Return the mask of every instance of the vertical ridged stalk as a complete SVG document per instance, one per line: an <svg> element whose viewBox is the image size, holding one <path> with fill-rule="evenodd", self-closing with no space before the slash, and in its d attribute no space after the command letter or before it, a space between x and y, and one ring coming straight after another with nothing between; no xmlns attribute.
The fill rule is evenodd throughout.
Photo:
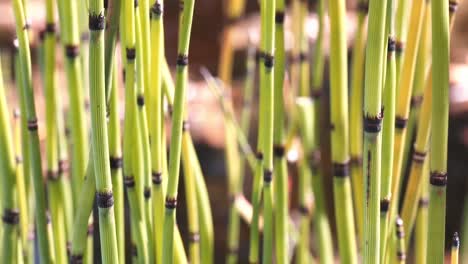
<svg viewBox="0 0 468 264"><path fill-rule="evenodd" d="M282 264L288 263L288 250L289 246L288 235L288 217L289 213L288 190L288 176L284 142L285 138L284 131L285 122L284 97L282 96L284 87L285 65L285 34L284 30L285 6L284 0L277 0L275 8L275 50L276 66L274 69L274 102L274 129L273 139L274 169L273 174L275 175L274 180L275 208L275 230L274 228L276 259L277 263Z"/></svg>
<svg viewBox="0 0 468 264"><path fill-rule="evenodd" d="M450 263L453 264L458 264L459 262L459 254L460 242L459 237L457 232L455 232L452 239L451 250L451 254Z"/></svg>
<svg viewBox="0 0 468 264"><path fill-rule="evenodd" d="M351 190L349 175L349 158L348 121L347 110L348 112L347 71L346 42L345 27L345 1L341 0L330 0L329 5L331 40L330 39L331 50L330 59L331 101L330 105L331 121L331 151L333 166L333 187L337 225L339 251L342 263L357 263L357 252Z"/></svg>
<svg viewBox="0 0 468 264"><path fill-rule="evenodd" d="M31 174L34 189L34 193L36 222L36 229L39 242L39 252L41 263L54 263L54 253L51 244L51 234L47 229L47 223L45 191L42 174L41 155L39 146L38 127L34 98L32 79L31 58L30 54L28 30L29 26L26 23L26 19L24 13L24 7L21 0L13 0L13 7L16 23L16 32L18 37L19 49L19 59L21 71L21 80L23 83L22 91L20 100L22 101L22 112L25 117L24 121L27 125L22 126L28 129L28 141L24 144L29 150L29 161L27 165Z"/></svg>
<svg viewBox="0 0 468 264"><path fill-rule="evenodd" d="M352 52L351 85L350 133L351 179L353 192L354 212L359 242L363 239L364 217L363 209L364 203L363 174L362 165L363 131L362 125L363 121L362 117L363 101L364 75L366 35L367 31L366 19L368 10L368 0L360 0L358 3L358 18L356 35Z"/></svg>
<svg viewBox="0 0 468 264"><path fill-rule="evenodd" d="M1 214L2 220L2 246L1 251L2 261L9 263L15 263L18 257L18 244L21 243L21 237L19 236L20 226L20 212L18 209L17 189L16 168L14 153L12 131L9 112L5 95L5 91L2 74L0 69L0 169L0 180L2 188L2 210ZM22 256L22 252L20 252L19 256Z"/></svg>
<svg viewBox="0 0 468 264"><path fill-rule="evenodd" d="M118 257L115 222L113 206L112 179L111 179L106 118L106 107L104 70L104 28L105 22L103 2L98 0L89 1L89 25L90 33L89 64L90 73L89 77L90 83L90 99L91 113L93 158L95 163L94 169L96 182L96 200L99 211L100 242L102 253L102 261L105 263L119 263Z"/></svg>
<svg viewBox="0 0 468 264"><path fill-rule="evenodd" d="M426 179L421 187L421 193L418 204L418 207L414 237L415 237L414 247L415 263L426 263L427 247L427 239L428 217L428 211L429 197L428 191L429 183ZM424 163L423 174L423 178L427 179L428 174L429 170L429 163L427 158Z"/></svg>
<svg viewBox="0 0 468 264"><path fill-rule="evenodd" d="M368 39L366 51L364 99L364 122L363 126L364 134L364 155L363 166L364 188L364 216L363 258L363 263L379 263L380 259L380 209L382 146L382 137L381 130L383 114L381 109L383 76L384 76L385 63L384 56L386 48L385 43L385 32L387 0L376 2L370 2L369 8L368 29ZM385 87L386 93L385 103L392 103L392 92L390 87ZM392 145L386 145L385 148L392 148ZM386 152L391 156L392 150Z"/></svg>
<svg viewBox="0 0 468 264"><path fill-rule="evenodd" d="M398 0L397 4L395 21L395 42L396 48L395 52L396 62L396 82L399 83L401 70L402 69L403 59L405 55L405 46L407 38L408 32L415 32L408 29L409 18L408 20L409 11L411 10L410 5L412 1L402 0ZM399 87L396 88L399 89Z"/></svg>
<svg viewBox="0 0 468 264"><path fill-rule="evenodd" d="M108 124L109 132L109 143L110 163L112 182L114 197L116 230L118 247L118 256L123 264L125 260L125 248L124 211L124 194L122 172L122 161L121 140L120 123L118 99L119 99L118 95L117 66L112 70L111 89L109 104L109 120Z"/></svg>
<svg viewBox="0 0 468 264"><path fill-rule="evenodd" d="M174 248L174 230L177 200L177 190L179 178L182 134L186 92L188 84L188 56L190 39L194 5L194 0L185 0L181 9L179 18L180 24L179 30L177 63L176 76L176 85L174 99L173 119L172 120L169 164L169 173L165 207L163 233L163 254L162 263L172 263Z"/></svg>
<svg viewBox="0 0 468 264"><path fill-rule="evenodd" d="M298 167L299 175L298 186L300 186L298 193L300 218L299 223L299 238L298 244L296 250L296 264L303 264L312 262L310 251L310 214L311 188L311 171L304 155L299 161Z"/></svg>
<svg viewBox="0 0 468 264"><path fill-rule="evenodd" d="M85 102L84 98L85 91L84 87L82 67L80 57L80 42L77 11L77 2L73 1L68 2L63 0L58 0L58 6L60 18L60 27L62 31L61 39L64 47L65 61L65 68L67 79L70 108L70 126L72 146L72 173L73 199L76 207L81 186L85 175L88 158L88 138L85 114Z"/></svg>
<svg viewBox="0 0 468 264"><path fill-rule="evenodd" d="M114 0L110 2L110 6L105 7L106 11L106 18L105 43L105 74L106 94L106 98L110 98L111 89L113 88L113 72L115 67L115 52L117 36L117 32L119 27L119 22L120 20L122 0ZM87 45L86 41L82 39L82 48ZM110 0L106 0L107 5L109 1ZM81 63L85 64L85 60Z"/></svg>
<svg viewBox="0 0 468 264"><path fill-rule="evenodd" d="M381 263L384 263L387 240L387 229L389 228L388 219L388 212L391 195L391 182L392 176L394 132L395 128L394 124L395 112L396 86L396 78L395 74L396 68L394 51L395 53L394 24L394 0L388 0L386 18L388 36L387 47L387 52L383 53L386 57L385 78L383 90L383 107L385 110L385 117L383 121L382 143L381 170L381 182L380 205L380 259Z"/></svg>
<svg viewBox="0 0 468 264"><path fill-rule="evenodd" d="M432 32L432 51L433 71L438 74L433 75L432 88L432 117L431 138L430 149L431 147L430 166L430 182L429 193L430 195L428 233L427 263L442 263L444 260L446 195L447 173L447 155L448 133L449 101L449 42L449 2L445 0L433 0L431 4Z"/></svg>

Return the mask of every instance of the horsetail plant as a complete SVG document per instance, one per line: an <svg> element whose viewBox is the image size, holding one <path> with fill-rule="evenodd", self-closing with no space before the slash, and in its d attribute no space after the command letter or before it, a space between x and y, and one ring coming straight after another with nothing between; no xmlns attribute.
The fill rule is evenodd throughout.
<svg viewBox="0 0 468 264"><path fill-rule="evenodd" d="M431 1L432 32L432 70L438 74L432 76L432 115L431 138L430 149L431 147L430 166L430 186L429 188L430 200L428 216L429 221L428 226L427 263L440 263L444 261L446 195L447 173L448 116L449 114L449 53L449 1ZM457 2L454 2L456 7Z"/></svg>
<svg viewBox="0 0 468 264"><path fill-rule="evenodd" d="M174 110L172 118L171 137L169 164L169 174L165 205L163 233L163 240L162 263L172 263L174 248L174 233L175 217L177 202L177 190L179 178L182 134L184 112L188 73L188 55L194 6L194 0L184 0L183 7L180 12L179 22L180 20L179 35L177 65L176 86L174 98Z"/></svg>
<svg viewBox="0 0 468 264"><path fill-rule="evenodd" d="M457 232L455 232L452 239L451 252L450 264L458 264L459 262L459 254L460 242L459 237Z"/></svg>
<svg viewBox="0 0 468 264"><path fill-rule="evenodd" d="M337 221L338 243L342 263L357 263L357 250L354 230L355 230L349 174L349 159L348 118L347 116L348 104L346 56L345 18L345 2L341 0L333 0L329 2L330 26L331 35L330 46L333 51L330 55L331 103L330 102L331 124L331 149L333 173L333 188L335 203L335 212Z"/></svg>
<svg viewBox="0 0 468 264"><path fill-rule="evenodd" d="M397 217L395 222L396 226L395 231L396 229L396 233L395 233L397 241L397 249L395 259L396 261L392 260L391 263L406 263L406 256L405 237L405 233L404 224L403 220L399 217Z"/></svg>
<svg viewBox="0 0 468 264"><path fill-rule="evenodd" d="M421 187L420 193L420 197L418 203L418 208L416 220L415 225L414 236L415 240L414 247L415 263L426 263L427 247L427 243L428 213L429 195L428 193L429 183L427 179ZM427 178L429 174L429 160L426 158L423 170L423 177Z"/></svg>
<svg viewBox="0 0 468 264"><path fill-rule="evenodd" d="M41 159L41 155L39 147L38 128L35 105L33 94L31 62L28 31L29 26L26 22L26 18L24 14L24 7L21 0L13 0L13 7L16 23L16 32L18 37L19 49L19 65L21 69L21 82L23 82L20 95L21 105L21 111L24 115L23 128L28 130L28 141L22 145L29 150L29 156L27 162L28 169L31 174L34 190L36 224L36 228L39 241L39 249L41 262L46 263L54 263L55 259L52 241L51 234L48 230L47 216L46 212L47 208L45 197L45 187L43 183Z"/></svg>
<svg viewBox="0 0 468 264"><path fill-rule="evenodd" d="M105 82L104 77L104 26L105 22L104 9L102 1L94 0L89 2L89 24L90 34L89 65L91 120L92 128L92 147L94 155L95 163L94 169L96 181L96 201L99 211L99 223L102 254L102 261L105 263L118 263L117 245L114 212L113 207L112 179L111 179L106 118Z"/></svg>

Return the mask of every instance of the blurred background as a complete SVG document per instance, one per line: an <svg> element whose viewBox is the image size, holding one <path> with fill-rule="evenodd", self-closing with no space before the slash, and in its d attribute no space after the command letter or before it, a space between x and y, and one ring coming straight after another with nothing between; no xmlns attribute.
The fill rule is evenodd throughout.
<svg viewBox="0 0 468 264"><path fill-rule="evenodd" d="M235 108L240 109L243 79L245 74L245 64L247 41L247 32L258 33L258 1L246 1L246 14L235 21L225 18L223 11L223 0L196 0L190 51L190 75L191 83L188 97L190 128L196 142L197 150L206 176L213 213L215 227L216 263L224 262L224 256L226 252L226 231L228 216L228 207L227 184L224 159L224 133L223 116L216 98L206 87L200 72L200 67L206 67L213 75L217 75L223 31L228 26L236 28L234 40L236 51L234 55L233 78L233 95ZM468 180L468 28L468 1L462 1L458 8L453 31L451 45L451 104L449 134L447 211L447 239L456 231L461 231L463 207L467 200ZM0 0L0 47L4 78L8 88L7 93L11 107L17 107L17 99L14 87L11 56L12 52L12 42L15 37L14 20L10 0ZM165 1L165 19L166 55L171 66L175 64L177 41L178 1ZM44 0L28 0L28 16L31 23L33 63L37 63L37 44L39 40L39 32L45 28L45 15ZM37 68L33 66L36 101L40 124L44 122L44 105L41 81L38 75ZM348 44L350 52L354 33L356 4L355 0L351 0L347 2L348 18ZM248 249L248 228L244 223L241 229L241 240L240 263L247 263ZM180 206L177 212L179 224L183 237L187 237L184 197L184 191L180 191ZM311 14L307 24L310 42L313 44L317 30L315 15ZM66 82L63 75L61 52L57 61L61 88L66 92ZM255 144L256 132L256 107L254 104L252 125L249 137L251 143ZM325 170L328 205L332 205L332 192L329 171ZM244 193L250 199L251 176L246 169L246 175ZM325 82L325 98L328 98L328 74L326 71ZM293 197L291 201L291 212L297 211L297 203ZM291 182L295 182L296 173L291 168L290 173ZM43 141L45 136L44 126L40 126L40 136ZM323 162L330 162L325 148ZM291 196L297 196L294 188L291 184ZM65 107L68 96L64 96ZM333 215L331 206L328 214ZM182 180L180 188L184 188Z"/></svg>

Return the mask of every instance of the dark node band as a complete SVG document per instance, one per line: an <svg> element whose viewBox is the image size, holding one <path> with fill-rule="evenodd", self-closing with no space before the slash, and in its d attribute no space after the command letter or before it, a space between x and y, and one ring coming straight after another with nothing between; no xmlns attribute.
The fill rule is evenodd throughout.
<svg viewBox="0 0 468 264"><path fill-rule="evenodd" d="M284 157L285 153L285 149L284 145L280 145L276 144L273 147L273 152L275 157Z"/></svg>
<svg viewBox="0 0 468 264"><path fill-rule="evenodd" d="M104 192L97 192L96 195L96 202L98 207L101 208L109 208L113 206L114 202L113 195L112 191L106 191Z"/></svg>
<svg viewBox="0 0 468 264"><path fill-rule="evenodd" d="M420 105L421 105L423 99L422 95L418 95L420 96L412 96L410 102L410 106L412 107L416 107Z"/></svg>
<svg viewBox="0 0 468 264"><path fill-rule="evenodd" d="M122 69L122 79L125 83L126 77L126 73L125 69Z"/></svg>
<svg viewBox="0 0 468 264"><path fill-rule="evenodd" d="M160 185L162 182L162 173L160 172L152 172L152 180L153 184L158 185Z"/></svg>
<svg viewBox="0 0 468 264"><path fill-rule="evenodd" d="M189 131L190 127L190 125L188 121L186 120L185 119L182 123L182 131L185 131L183 132Z"/></svg>
<svg viewBox="0 0 468 264"><path fill-rule="evenodd" d="M399 261L403 261L406 260L406 255L405 253L401 251L397 251L397 257Z"/></svg>
<svg viewBox="0 0 468 264"><path fill-rule="evenodd" d="M79 47L78 45L70 44L65 46L65 51L66 57L72 59L78 57L79 53Z"/></svg>
<svg viewBox="0 0 468 264"><path fill-rule="evenodd" d="M183 0L179 0L179 12L181 12L182 13L184 9L184 1Z"/></svg>
<svg viewBox="0 0 468 264"><path fill-rule="evenodd" d="M172 104L168 104L167 107L169 115L172 116L173 113L173 109Z"/></svg>
<svg viewBox="0 0 468 264"><path fill-rule="evenodd" d="M257 151L256 155L256 159L260 161L264 160L263 159L263 153L261 151Z"/></svg>
<svg viewBox="0 0 468 264"><path fill-rule="evenodd" d="M47 170L46 173L46 177L51 180L54 181L58 180L59 176L59 175L58 171L51 170Z"/></svg>
<svg viewBox="0 0 468 264"><path fill-rule="evenodd" d="M46 34L45 30L40 30L38 36L39 34L39 39L42 43L44 41L45 37L45 32Z"/></svg>
<svg viewBox="0 0 468 264"><path fill-rule="evenodd" d="M395 128L400 129L404 129L406 128L408 119L407 118L399 117L401 116L396 116L395 119Z"/></svg>
<svg viewBox="0 0 468 264"><path fill-rule="evenodd" d="M188 65L188 56L184 54L180 54L177 56L176 65L179 66L184 66Z"/></svg>
<svg viewBox="0 0 468 264"><path fill-rule="evenodd" d="M389 209L390 201L389 199L382 199L380 203L380 211L381 213L385 213L388 212Z"/></svg>
<svg viewBox="0 0 468 264"><path fill-rule="evenodd" d="M69 256L70 258L71 252L71 242L69 241L66 242L66 246L67 256Z"/></svg>
<svg viewBox="0 0 468 264"><path fill-rule="evenodd" d="M452 239L452 247L457 248L461 247L460 246L460 242L458 232L455 232Z"/></svg>
<svg viewBox="0 0 468 264"><path fill-rule="evenodd" d="M136 257L138 256L138 252L137 247L135 244L132 244L131 247L131 252L132 256Z"/></svg>
<svg viewBox="0 0 468 264"><path fill-rule="evenodd" d="M58 172L60 175L64 173L69 170L68 161L66 160L62 159L58 161Z"/></svg>
<svg viewBox="0 0 468 264"><path fill-rule="evenodd" d="M4 209L2 219L5 224L15 225L19 223L19 210L13 209Z"/></svg>
<svg viewBox="0 0 468 264"><path fill-rule="evenodd" d="M350 163L351 165L358 166L362 166L363 162L362 157L360 156L351 156Z"/></svg>
<svg viewBox="0 0 468 264"><path fill-rule="evenodd" d="M395 45L395 51L397 54L401 54L403 52L404 48L404 43L402 41L396 40Z"/></svg>
<svg viewBox="0 0 468 264"><path fill-rule="evenodd" d="M91 224L88 224L87 231L87 235L89 236L93 235L94 230L94 226L91 222Z"/></svg>
<svg viewBox="0 0 468 264"><path fill-rule="evenodd" d="M420 152L416 150L415 150L413 154L413 160L416 164L417 163L423 164L425 160L425 158L427 154L426 152Z"/></svg>
<svg viewBox="0 0 468 264"><path fill-rule="evenodd" d="M260 50L256 50L255 56L255 60L257 63L264 58L265 53L264 52Z"/></svg>
<svg viewBox="0 0 468 264"><path fill-rule="evenodd" d="M90 14L89 17L89 29L92 31L104 30L105 26L105 18L103 14L101 13L97 14Z"/></svg>
<svg viewBox="0 0 468 264"><path fill-rule="evenodd" d="M300 214L305 216L309 215L309 208L307 206L303 205L300 205L298 209Z"/></svg>
<svg viewBox="0 0 468 264"><path fill-rule="evenodd" d="M228 250L227 248L228 254L235 255L237 255L239 251L239 248L235 247L229 247Z"/></svg>
<svg viewBox="0 0 468 264"><path fill-rule="evenodd" d="M38 123L37 119L31 119L33 120L28 120L27 122L27 126L29 131L37 131L38 127Z"/></svg>
<svg viewBox="0 0 468 264"><path fill-rule="evenodd" d="M124 178L124 183L125 187L129 188L133 188L135 185L135 181L133 176L127 176L125 177Z"/></svg>
<svg viewBox="0 0 468 264"><path fill-rule="evenodd" d="M177 198L166 197L168 198L166 198L165 207L168 209L175 209L177 205Z"/></svg>
<svg viewBox="0 0 468 264"><path fill-rule="evenodd" d="M368 12L369 6L367 1L365 2L359 2L357 6L357 10L362 13L365 14L369 13Z"/></svg>
<svg viewBox="0 0 468 264"><path fill-rule="evenodd" d="M27 20L26 19L25 24L23 28L23 30L28 30L30 27L31 26L29 20Z"/></svg>
<svg viewBox="0 0 468 264"><path fill-rule="evenodd" d="M340 177L340 178L349 176L349 160L348 162L342 163L334 162L332 166L333 166L333 175L336 177Z"/></svg>
<svg viewBox="0 0 468 264"><path fill-rule="evenodd" d="M144 95L141 95L141 94L137 96L137 104L139 107L143 107L145 104L145 100Z"/></svg>
<svg viewBox="0 0 468 264"><path fill-rule="evenodd" d="M265 52L264 57L264 66L268 69L270 69L274 67L274 55L270 54L266 54Z"/></svg>
<svg viewBox="0 0 468 264"><path fill-rule="evenodd" d="M136 55L136 50L133 46L133 48L126 48L126 56L127 60L133 61L134 59L135 61Z"/></svg>
<svg viewBox="0 0 468 264"><path fill-rule="evenodd" d="M379 133L381 130L382 126L383 112L381 112L376 116L372 116L366 115L364 116L363 125L364 131L368 133Z"/></svg>
<svg viewBox="0 0 468 264"><path fill-rule="evenodd" d="M273 171L269 169L265 169L263 173L263 178L265 183L271 183L273 176Z"/></svg>
<svg viewBox="0 0 468 264"><path fill-rule="evenodd" d="M143 195L144 193L144 198L147 200L151 198L151 188L147 187L144 188L144 192Z"/></svg>
<svg viewBox="0 0 468 264"><path fill-rule="evenodd" d="M140 5L139 4L138 0L134 0L134 8L136 8Z"/></svg>
<svg viewBox="0 0 468 264"><path fill-rule="evenodd" d="M123 158L119 157L110 156L109 160L110 162L110 167L113 171L114 170L122 168L122 163L123 165L122 159Z"/></svg>
<svg viewBox="0 0 468 264"><path fill-rule="evenodd" d="M317 169L320 164L321 160L321 152L319 150L315 150L309 154L311 167L313 170Z"/></svg>
<svg viewBox="0 0 468 264"><path fill-rule="evenodd" d="M449 1L449 12L452 13L456 12L458 5L458 3L454 1Z"/></svg>
<svg viewBox="0 0 468 264"><path fill-rule="evenodd" d="M313 99L317 99L321 98L323 91L322 93L322 89L313 89L311 93L311 98Z"/></svg>
<svg viewBox="0 0 468 264"><path fill-rule="evenodd" d="M155 2L151 8L151 14L155 15L156 17L160 17L163 12L163 9L160 3L159 2Z"/></svg>
<svg viewBox="0 0 468 264"><path fill-rule="evenodd" d="M447 173L442 172L432 171L430 174L430 184L434 186L438 186L442 187L447 185Z"/></svg>
<svg viewBox="0 0 468 264"><path fill-rule="evenodd" d="M104 8L107 9L108 9L108 0L104 0L103 3Z"/></svg>
<svg viewBox="0 0 468 264"><path fill-rule="evenodd" d="M301 63L304 62L306 62L308 57L308 54L305 52L300 52L299 57L300 58L298 58Z"/></svg>
<svg viewBox="0 0 468 264"><path fill-rule="evenodd" d="M15 159L16 164L20 164L24 161L23 160L22 156L17 155L15 158Z"/></svg>
<svg viewBox="0 0 468 264"><path fill-rule="evenodd" d="M189 232L188 239L190 243L198 243L200 240L200 236L198 232Z"/></svg>
<svg viewBox="0 0 468 264"><path fill-rule="evenodd" d="M70 264L82 264L83 262L83 255L79 254L80 255L71 255L70 258Z"/></svg>
<svg viewBox="0 0 468 264"><path fill-rule="evenodd" d="M49 22L51 23L46 23L45 30L46 33L54 34L56 31L56 24L53 22Z"/></svg>
<svg viewBox="0 0 468 264"><path fill-rule="evenodd" d="M284 22L284 20L285 16L284 11L276 11L275 16L275 23L278 24L283 24Z"/></svg>
<svg viewBox="0 0 468 264"><path fill-rule="evenodd" d="M421 208L423 208L428 207L429 203L429 199L425 198L420 198L418 203L418 207Z"/></svg>
<svg viewBox="0 0 468 264"><path fill-rule="evenodd" d="M388 52L390 53L395 51L396 49L396 42L394 38L393 37L389 37L388 40Z"/></svg>

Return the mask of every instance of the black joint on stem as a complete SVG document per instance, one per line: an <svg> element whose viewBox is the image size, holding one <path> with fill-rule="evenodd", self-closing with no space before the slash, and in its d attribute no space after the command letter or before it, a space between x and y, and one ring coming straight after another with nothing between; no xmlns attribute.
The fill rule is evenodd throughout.
<svg viewBox="0 0 468 264"><path fill-rule="evenodd" d="M141 94L137 96L137 104L139 107L143 107L145 104L145 100L144 95Z"/></svg>
<svg viewBox="0 0 468 264"><path fill-rule="evenodd" d="M56 26L55 22L48 22L50 23L46 23L45 29L45 33L54 34L55 34L56 30Z"/></svg>
<svg viewBox="0 0 468 264"><path fill-rule="evenodd" d="M395 51L397 55L398 53L398 55L402 53L404 49L404 43L402 41L398 40L396 40L395 45Z"/></svg>
<svg viewBox="0 0 468 264"><path fill-rule="evenodd" d="M188 238L189 242L190 243L198 243L200 240L200 236L198 232L189 232Z"/></svg>
<svg viewBox="0 0 468 264"><path fill-rule="evenodd" d="M19 214L20 214L19 210L13 209L4 209L2 219L5 224L14 225L18 224L19 222Z"/></svg>
<svg viewBox="0 0 468 264"><path fill-rule="evenodd" d="M70 59L74 59L74 58L78 57L79 53L79 45L70 44L65 46L65 51L66 57Z"/></svg>
<svg viewBox="0 0 468 264"><path fill-rule="evenodd" d="M103 209L112 207L114 203L113 195L112 191L105 191L103 192L97 192L96 195L96 199L97 205L98 207Z"/></svg>
<svg viewBox="0 0 468 264"><path fill-rule="evenodd" d="M68 241L67 240L66 245L67 256L70 257L71 253L71 243L72 242Z"/></svg>
<svg viewBox="0 0 468 264"><path fill-rule="evenodd" d="M418 203L418 207L421 208L427 208L429 204L429 199L425 198L420 198Z"/></svg>
<svg viewBox="0 0 468 264"><path fill-rule="evenodd" d="M420 105L421 105L423 99L422 95L418 95L420 96L412 96L410 102L410 106L412 107L416 107Z"/></svg>
<svg viewBox="0 0 468 264"><path fill-rule="evenodd" d="M255 56L255 60L258 64L264 57L265 52L264 54L264 52L260 50L256 50Z"/></svg>
<svg viewBox="0 0 468 264"><path fill-rule="evenodd" d="M264 56L264 66L268 69L270 69L274 67L274 55L265 53Z"/></svg>
<svg viewBox="0 0 468 264"><path fill-rule="evenodd" d="M181 67L189 65L188 64L188 56L184 54L178 54L177 58L176 63L177 66L181 66Z"/></svg>
<svg viewBox="0 0 468 264"><path fill-rule="evenodd" d="M17 155L15 158L15 159L16 164L20 164L24 161L23 160L22 156Z"/></svg>
<svg viewBox="0 0 468 264"><path fill-rule="evenodd" d="M165 203L165 205L166 209L170 209L172 210L176 208L177 206L177 198L175 198L167 197Z"/></svg>
<svg viewBox="0 0 468 264"><path fill-rule="evenodd" d="M406 255L405 253L401 251L397 251L397 257L399 261L405 261L406 259Z"/></svg>
<svg viewBox="0 0 468 264"><path fill-rule="evenodd" d="M136 8L140 5L139 4L138 0L134 0L134 8Z"/></svg>
<svg viewBox="0 0 468 264"><path fill-rule="evenodd" d="M430 176L430 184L434 186L436 186L443 187L447 185L447 173L443 172L433 171L431 171Z"/></svg>
<svg viewBox="0 0 468 264"><path fill-rule="evenodd" d="M108 9L108 3L109 1L108 0L104 0L103 3L104 9Z"/></svg>
<svg viewBox="0 0 468 264"><path fill-rule="evenodd" d="M71 255L70 258L70 264L82 264L83 262L83 255L81 254L77 255Z"/></svg>
<svg viewBox="0 0 468 264"><path fill-rule="evenodd" d="M146 187L145 186L144 191L143 195L144 193L144 197L147 201L148 200L151 198L151 189L150 187Z"/></svg>
<svg viewBox="0 0 468 264"><path fill-rule="evenodd" d="M398 216L395 223L396 225L396 235L398 239L400 239L404 238L405 234L403 227L403 220L399 217Z"/></svg>
<svg viewBox="0 0 468 264"><path fill-rule="evenodd" d="M47 169L46 174L47 179L49 179L53 181L55 181L59 179L59 175L58 171L52 170L48 170Z"/></svg>
<svg viewBox="0 0 468 264"><path fill-rule="evenodd" d="M388 53L390 53L395 52L396 48L396 42L394 38L393 37L389 37L388 40Z"/></svg>
<svg viewBox="0 0 468 264"><path fill-rule="evenodd" d="M311 98L314 99L320 99L322 95L322 90L320 89L313 89L311 93Z"/></svg>
<svg viewBox="0 0 468 264"><path fill-rule="evenodd" d="M400 129L405 129L407 125L408 119L403 117L397 116L395 118L395 128Z"/></svg>
<svg viewBox="0 0 468 264"><path fill-rule="evenodd" d="M283 24L284 22L285 15L284 11L276 11L275 16L275 23L278 24Z"/></svg>
<svg viewBox="0 0 468 264"><path fill-rule="evenodd" d="M458 232L455 232L452 239L452 246L453 248L457 248L457 250L460 246L460 242Z"/></svg>
<svg viewBox="0 0 468 264"><path fill-rule="evenodd" d="M332 166L333 166L333 175L336 177L341 178L348 177L349 175L349 160L348 162L342 163L334 162Z"/></svg>
<svg viewBox="0 0 468 264"><path fill-rule="evenodd" d="M135 60L136 56L136 50L133 46L133 48L126 48L126 56L127 60L131 61Z"/></svg>
<svg viewBox="0 0 468 264"><path fill-rule="evenodd" d="M179 12L182 13L184 9L184 1L183 0L179 0Z"/></svg>
<svg viewBox="0 0 468 264"><path fill-rule="evenodd" d="M233 255L237 255L239 252L239 248L237 247L230 247L227 249L228 253L228 254Z"/></svg>
<svg viewBox="0 0 468 264"><path fill-rule="evenodd" d="M152 180L153 184L158 185L160 185L162 182L162 173L160 172L152 172Z"/></svg>
<svg viewBox="0 0 468 264"><path fill-rule="evenodd" d="M29 131L37 131L38 127L38 123L37 119L31 119L33 120L28 120L27 122L27 126Z"/></svg>
<svg viewBox="0 0 468 264"><path fill-rule="evenodd" d="M94 14L90 14L89 17L89 29L92 31L104 30L105 26L105 18L103 14L102 13L96 14L96 13Z"/></svg>
<svg viewBox="0 0 468 264"><path fill-rule="evenodd" d="M261 151L257 151L256 155L256 159L260 161L264 160L263 159L263 153Z"/></svg>
<svg viewBox="0 0 468 264"><path fill-rule="evenodd" d="M87 234L88 236L92 236L94 231L94 226L91 222L91 224L88 224L87 230Z"/></svg>
<svg viewBox="0 0 468 264"><path fill-rule="evenodd" d="M377 116L373 116L365 115L364 117L363 124L363 128L365 132L370 133L378 133L380 132L382 128L383 112L380 112Z"/></svg>
<svg viewBox="0 0 468 264"><path fill-rule="evenodd" d="M162 6L159 2L155 2L151 8L151 14L156 15L154 16L159 17L161 16L163 12L163 8Z"/></svg>
<svg viewBox="0 0 468 264"><path fill-rule="evenodd" d="M190 125L188 121L186 120L185 119L182 123L182 131L185 132L189 131L190 127Z"/></svg>
<svg viewBox="0 0 468 264"><path fill-rule="evenodd" d="M273 176L273 171L270 169L265 169L263 173L263 178L265 183L271 183Z"/></svg>
<svg viewBox="0 0 468 264"><path fill-rule="evenodd" d="M367 1L366 2L360 1L357 6L358 13L359 12L365 14L367 14L368 13L369 5Z"/></svg>
<svg viewBox="0 0 468 264"><path fill-rule="evenodd" d="M308 207L304 205L300 205L298 209L299 209L299 213L304 216L308 216L309 214L309 209Z"/></svg>
<svg viewBox="0 0 468 264"><path fill-rule="evenodd" d="M391 201L387 198L380 200L380 212L383 213L387 213L389 209L390 202Z"/></svg>
<svg viewBox="0 0 468 264"><path fill-rule="evenodd" d="M449 12L452 13L456 12L458 5L459 4L455 1L449 1Z"/></svg>
<svg viewBox="0 0 468 264"><path fill-rule="evenodd" d="M39 34L39 38L40 42L43 42L45 38L45 32L46 34L45 28L44 30L40 30L38 36Z"/></svg>
<svg viewBox="0 0 468 264"><path fill-rule="evenodd" d="M23 26L23 30L27 30L30 29L30 25L31 27L29 20L26 20L25 23L24 28Z"/></svg>
<svg viewBox="0 0 468 264"><path fill-rule="evenodd" d="M168 106L168 112L171 117L173 113L173 108L172 104L168 104L167 108Z"/></svg>
<svg viewBox="0 0 468 264"><path fill-rule="evenodd" d="M58 171L59 175L60 175L66 172L67 170L68 172L68 161L64 159L60 159L58 162Z"/></svg>
<svg viewBox="0 0 468 264"><path fill-rule="evenodd" d="M132 256L136 257L138 256L138 252L137 247L135 244L132 244L131 247L131 252Z"/></svg>
<svg viewBox="0 0 468 264"><path fill-rule="evenodd" d="M122 168L122 163L123 165L122 159L123 158L119 157L110 156L109 161L110 159L110 166L111 170L114 170Z"/></svg>
<svg viewBox="0 0 468 264"><path fill-rule="evenodd" d="M310 158L311 168L313 169L317 169L319 167L321 160L321 152L318 150L316 150L309 154Z"/></svg>
<svg viewBox="0 0 468 264"><path fill-rule="evenodd" d="M362 166L363 160L362 162L362 157L360 156L351 156L350 160L350 164L354 166Z"/></svg>
<svg viewBox="0 0 468 264"><path fill-rule="evenodd" d="M299 56L298 58L301 63L306 62L307 60L308 54L305 52L301 52L300 51Z"/></svg>
<svg viewBox="0 0 468 264"><path fill-rule="evenodd" d="M415 150L413 154L413 161L416 163L423 164L425 160L425 158L427 154L426 152L420 152L416 150Z"/></svg>
<svg viewBox="0 0 468 264"><path fill-rule="evenodd" d="M285 149L284 145L279 144L275 144L273 147L273 152L275 157L280 157L278 158L284 157L285 153Z"/></svg>
<svg viewBox="0 0 468 264"><path fill-rule="evenodd" d="M127 176L125 177L124 178L124 183L125 187L129 188L133 188L135 185L135 181L133 176Z"/></svg>

